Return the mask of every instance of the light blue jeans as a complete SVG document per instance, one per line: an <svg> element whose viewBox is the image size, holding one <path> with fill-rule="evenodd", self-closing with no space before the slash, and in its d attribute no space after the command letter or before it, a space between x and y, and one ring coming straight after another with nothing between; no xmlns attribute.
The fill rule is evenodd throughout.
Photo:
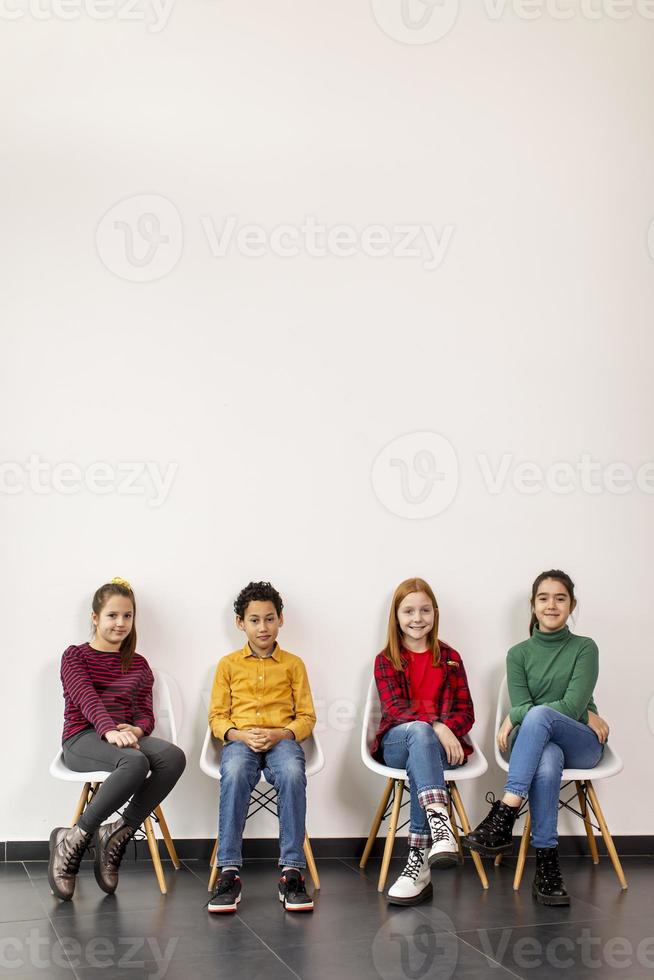
<svg viewBox="0 0 654 980"><path fill-rule="evenodd" d="M443 771L457 767L448 763L445 750L430 723L415 721L395 726L384 735L381 743L384 762L388 767L406 769L409 780L411 803L410 807L409 846L425 848L431 840L429 824L423 804L419 798L424 794L431 796L433 802L439 801L446 805L448 797Z"/></svg>
<svg viewBox="0 0 654 980"><path fill-rule="evenodd" d="M603 754L603 746L589 726L544 705L531 707L520 726L511 750L508 779L505 790L524 798L528 796L532 823L532 844L538 848L551 848L557 846L558 839L557 830L561 776L564 768L592 769L596 766Z"/></svg>
<svg viewBox="0 0 654 980"><path fill-rule="evenodd" d="M234 741L225 743L222 750L217 866L222 867L227 865L242 866L242 838L252 791L257 784L261 774L276 790L280 832L280 867L292 866L301 869L306 867L303 849L305 833L306 793L305 757L301 744L293 740L281 740L267 753L257 753L242 742Z"/></svg>

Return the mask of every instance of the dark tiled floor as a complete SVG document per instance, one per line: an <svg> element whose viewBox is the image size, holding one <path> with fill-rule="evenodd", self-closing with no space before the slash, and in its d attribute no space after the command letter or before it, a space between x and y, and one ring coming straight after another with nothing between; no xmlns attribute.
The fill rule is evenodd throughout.
<svg viewBox="0 0 654 980"><path fill-rule="evenodd" d="M82 980L132 977L136 980L293 980L441 980L491 977L548 980L566 973L575 980L654 977L654 916L650 912L654 882L654 859L646 857L623 859L630 888L622 893L607 858L595 868L589 859L565 858L562 862L573 904L568 908L544 908L534 903L529 892L534 863L528 863L520 893L512 891L513 861L497 869L487 862L490 890L482 891L472 863L431 875L436 890L432 902L413 908L391 907L377 891L378 859L361 872L355 861L333 859L320 861L321 888L313 915L285 914L276 896L277 870L271 862L249 862L243 870L243 901L237 916L209 916L204 908L208 870L203 863L187 861L177 873L165 862L168 895L161 897L149 861L125 860L118 894L106 897L97 887L89 863L82 866L73 903L60 903L50 894L44 862L0 864L0 976ZM389 882L398 874L403 861L393 860Z"/></svg>

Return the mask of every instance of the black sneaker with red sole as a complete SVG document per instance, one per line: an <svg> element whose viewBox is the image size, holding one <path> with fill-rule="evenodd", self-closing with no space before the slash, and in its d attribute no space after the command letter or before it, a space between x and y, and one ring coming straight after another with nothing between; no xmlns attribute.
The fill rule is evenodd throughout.
<svg viewBox="0 0 654 980"><path fill-rule="evenodd" d="M283 903L285 910L293 912L301 912L313 911L314 907L313 899L306 893L305 880L301 873L293 868L282 874L279 881L278 890L279 900Z"/></svg>
<svg viewBox="0 0 654 980"><path fill-rule="evenodd" d="M210 913L233 913L237 911L241 898L241 880L239 874L235 871L227 871L220 874L211 897L206 906Z"/></svg>

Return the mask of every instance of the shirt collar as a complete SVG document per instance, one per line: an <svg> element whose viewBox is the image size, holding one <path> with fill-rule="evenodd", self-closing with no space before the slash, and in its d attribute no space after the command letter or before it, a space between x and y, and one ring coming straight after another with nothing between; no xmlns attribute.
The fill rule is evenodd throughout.
<svg viewBox="0 0 654 980"><path fill-rule="evenodd" d="M255 658L258 659L275 659L278 663L280 660L280 656L281 650L277 641L272 651L266 658ZM255 656L250 647L247 641L243 648L242 653L244 659Z"/></svg>

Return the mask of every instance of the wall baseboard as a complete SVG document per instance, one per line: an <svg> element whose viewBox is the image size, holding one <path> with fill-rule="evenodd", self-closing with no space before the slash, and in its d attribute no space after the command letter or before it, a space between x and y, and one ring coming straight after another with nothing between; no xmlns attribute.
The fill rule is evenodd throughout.
<svg viewBox="0 0 654 980"><path fill-rule="evenodd" d="M343 838L311 838L315 859L328 858L359 859L366 843L366 838L347 837ZM0 862L11 861L42 861L49 859L49 841L0 841ZM614 836L614 842L620 856L654 856L654 836L650 835ZM175 845L180 859L209 862L214 842L210 839L175 839ZM255 838L243 840L243 859L277 860L279 852L278 840ZM587 836L564 836L559 839L560 854L567 856L586 856L588 852ZM146 840L137 840L136 853L139 860L150 858ZM393 856L403 856L406 848L406 837L397 837ZM384 838L378 838L371 853L372 857L382 857ZM599 855L607 855L601 837L596 837ZM159 848L162 858L168 857L163 841L158 840ZM513 856L517 855L520 838L515 837ZM126 853L127 860L134 855L134 848L130 847Z"/></svg>

